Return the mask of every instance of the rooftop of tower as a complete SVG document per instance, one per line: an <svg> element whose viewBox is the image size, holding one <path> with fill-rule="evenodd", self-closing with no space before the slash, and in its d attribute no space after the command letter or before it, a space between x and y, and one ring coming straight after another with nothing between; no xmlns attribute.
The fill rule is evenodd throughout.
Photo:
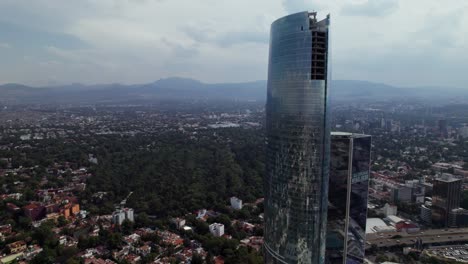
<svg viewBox="0 0 468 264"><path fill-rule="evenodd" d="M300 12L284 16L274 21L272 25L285 23L287 21L294 21L299 22L299 20L308 21L309 30L310 29L325 28L329 26L330 24L330 14L326 14L328 15L323 19L319 21L317 18L317 12L313 11L314 12L302 11L304 12Z"/></svg>

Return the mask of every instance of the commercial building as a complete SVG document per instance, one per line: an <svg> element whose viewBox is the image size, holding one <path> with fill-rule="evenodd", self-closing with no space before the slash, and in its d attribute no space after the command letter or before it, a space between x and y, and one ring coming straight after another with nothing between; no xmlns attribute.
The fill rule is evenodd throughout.
<svg viewBox="0 0 468 264"><path fill-rule="evenodd" d="M467 227L468 225L468 210L461 208L457 208L450 211L449 215L448 226L451 227Z"/></svg>
<svg viewBox="0 0 468 264"><path fill-rule="evenodd" d="M409 187L405 185L395 185L391 190L392 201L396 203L397 202L411 202L412 200L412 189Z"/></svg>
<svg viewBox="0 0 468 264"><path fill-rule="evenodd" d="M411 188L411 200L413 203L417 203L419 204L424 203L424 199L426 191L425 182L424 178L419 178L421 179L409 180L405 181L405 186Z"/></svg>
<svg viewBox="0 0 468 264"><path fill-rule="evenodd" d="M224 235L224 225L219 223L214 223L210 225L209 224L209 229L210 233L214 236L219 237Z"/></svg>
<svg viewBox="0 0 468 264"><path fill-rule="evenodd" d="M440 136L446 138L448 135L448 129L447 120L438 120L438 128Z"/></svg>
<svg viewBox="0 0 468 264"><path fill-rule="evenodd" d="M397 206L395 205L391 205L387 203L386 203L382 209L382 213L387 217L391 215L397 215Z"/></svg>
<svg viewBox="0 0 468 264"><path fill-rule="evenodd" d="M389 232L395 232L396 230L397 229L393 226L386 224L382 219L378 218L368 218L366 222L366 234L378 233Z"/></svg>
<svg viewBox="0 0 468 264"><path fill-rule="evenodd" d="M465 127L461 127L459 130L459 133L461 137L465 139L468 138L468 126L463 126Z"/></svg>
<svg viewBox="0 0 468 264"><path fill-rule="evenodd" d="M325 246L330 137L329 118L329 94L328 89L329 79L328 48L330 16L318 22L315 13L301 12L278 19L271 26L266 114L266 135L267 141L265 189L265 263L308 263L319 264L325 262Z"/></svg>
<svg viewBox="0 0 468 264"><path fill-rule="evenodd" d="M365 235L367 215L367 208L370 168L371 144L371 136L366 135L338 132L331 132L331 139L330 162L328 221L327 228L327 261L332 264L339 263L363 263L365 252Z"/></svg>
<svg viewBox="0 0 468 264"><path fill-rule="evenodd" d="M421 220L427 224L431 224L432 222L432 211L430 207L431 206L425 205L421 205L420 212L420 216Z"/></svg>
<svg viewBox="0 0 468 264"><path fill-rule="evenodd" d="M410 221L401 221L397 223L396 222L395 227L398 232L415 233L420 231L420 227L417 224Z"/></svg>
<svg viewBox="0 0 468 264"><path fill-rule="evenodd" d="M433 184L432 209L432 223L437 226L449 226L449 214L452 210L460 207L462 181L450 174L444 173L442 176L436 179Z"/></svg>

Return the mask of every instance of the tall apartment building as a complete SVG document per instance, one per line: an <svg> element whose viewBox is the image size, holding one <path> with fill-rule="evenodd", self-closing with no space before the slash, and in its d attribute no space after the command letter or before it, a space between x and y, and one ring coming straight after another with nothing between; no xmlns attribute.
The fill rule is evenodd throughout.
<svg viewBox="0 0 468 264"><path fill-rule="evenodd" d="M118 224L121 225L125 219L126 220L133 222L134 222L134 213L133 209L129 208L124 208L122 209L118 209L112 213L112 220L114 224Z"/></svg>
<svg viewBox="0 0 468 264"><path fill-rule="evenodd" d="M209 224L209 229L210 233L214 236L219 237L224 235L224 225L219 223L214 223L210 225Z"/></svg>

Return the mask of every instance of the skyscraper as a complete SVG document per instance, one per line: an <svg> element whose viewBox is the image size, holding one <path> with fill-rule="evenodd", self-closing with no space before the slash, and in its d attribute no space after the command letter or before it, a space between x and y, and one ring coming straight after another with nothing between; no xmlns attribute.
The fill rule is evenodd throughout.
<svg viewBox="0 0 468 264"><path fill-rule="evenodd" d="M267 143L265 189L265 263L324 263L325 253L325 243L330 140L328 87L329 81L329 16L320 22L316 18L316 13L302 12L278 19L273 23L271 29L266 113Z"/></svg>
<svg viewBox="0 0 468 264"><path fill-rule="evenodd" d="M452 210L460 207L461 191L462 184L461 180L456 178L450 174L444 174L435 180L433 184L432 199L432 223L437 226L448 226L449 214Z"/></svg>
<svg viewBox="0 0 468 264"><path fill-rule="evenodd" d="M442 120L438 120L438 127L440 136L445 138L448 137L448 133L447 120L443 119Z"/></svg>
<svg viewBox="0 0 468 264"><path fill-rule="evenodd" d="M365 234L367 215L367 205L369 181L370 170L371 136L366 135L338 132L332 132L331 137L329 195L329 202L327 228L327 246L326 253L329 263L333 264L360 263L364 263L365 249Z"/></svg>

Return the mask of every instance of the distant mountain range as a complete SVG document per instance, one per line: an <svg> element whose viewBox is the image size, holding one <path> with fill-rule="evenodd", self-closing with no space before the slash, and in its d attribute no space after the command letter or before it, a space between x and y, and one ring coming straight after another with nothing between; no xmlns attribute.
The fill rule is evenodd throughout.
<svg viewBox="0 0 468 264"><path fill-rule="evenodd" d="M247 100L266 101L266 81L260 81L237 83L227 83L209 84L191 79L174 77L172 78L162 79L152 83L131 85L115 84L92 85L72 84L63 86L43 87L32 87L19 84L8 84L0 85L0 102L17 103L97 103L166 100L184 100L203 99L212 100L216 99L223 100ZM468 99L468 89L429 87L405 88L364 81L346 80L333 80L330 86L332 100L343 101L382 100L400 98L420 98L437 100L438 99L463 98Z"/></svg>

